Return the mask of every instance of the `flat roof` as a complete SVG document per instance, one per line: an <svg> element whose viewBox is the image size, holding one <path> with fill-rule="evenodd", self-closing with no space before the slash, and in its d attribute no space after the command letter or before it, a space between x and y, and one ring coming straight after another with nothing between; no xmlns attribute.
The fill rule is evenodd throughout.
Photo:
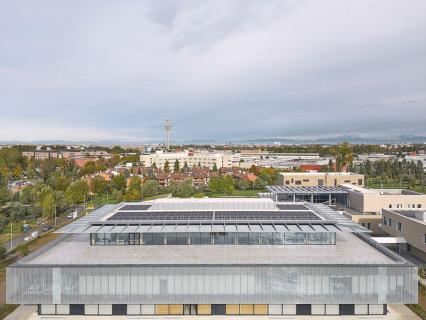
<svg viewBox="0 0 426 320"><path fill-rule="evenodd" d="M326 175L333 176L357 176L357 175L361 176L362 174L355 173L349 172L281 172L278 174L285 176L299 175L304 176Z"/></svg>
<svg viewBox="0 0 426 320"><path fill-rule="evenodd" d="M364 194L369 194L390 195L423 195L423 194L412 190L402 189L385 189L387 188L379 189L371 189L366 187L344 183L346 184L341 184L342 187L354 191Z"/></svg>
<svg viewBox="0 0 426 320"><path fill-rule="evenodd" d="M133 246L129 245L117 246L90 246L88 234L78 234L72 235L44 251L26 257L15 265L76 265L99 265L103 266L116 265L246 265L368 265L382 264L387 265L400 265L406 263L398 261L351 233L337 233L336 245L253 245L249 246L239 245L147 245Z"/></svg>
<svg viewBox="0 0 426 320"><path fill-rule="evenodd" d="M184 232L211 232L217 225L223 229L230 228L235 228L236 232L247 230L253 233L251 226L260 226L256 229L266 233L264 226L269 230L273 230L277 225L279 230L286 229L286 225L302 226L306 225L316 232L322 231L324 225L326 231L365 232L369 231L345 217L341 212L337 212L324 205L301 202L275 202L271 199L263 198L250 199L250 198L228 199L160 199L152 201L129 203L123 203L116 205L106 205L56 231L58 233L110 233L159 232L166 232L172 230L188 230Z"/></svg>
<svg viewBox="0 0 426 320"><path fill-rule="evenodd" d="M267 186L266 189L270 192L274 194L331 194L347 194L347 190L343 188L339 187L321 186Z"/></svg>

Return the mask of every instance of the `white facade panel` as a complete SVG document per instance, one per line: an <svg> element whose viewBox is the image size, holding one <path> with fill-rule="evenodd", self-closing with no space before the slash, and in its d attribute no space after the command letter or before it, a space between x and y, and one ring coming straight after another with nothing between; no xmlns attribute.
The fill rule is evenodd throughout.
<svg viewBox="0 0 426 320"><path fill-rule="evenodd" d="M337 304L330 304L326 305L325 312L326 310L326 315L339 315L339 305Z"/></svg>
<svg viewBox="0 0 426 320"><path fill-rule="evenodd" d="M364 304L362 305L355 305L354 310L355 315L364 315L368 314L368 305Z"/></svg>
<svg viewBox="0 0 426 320"><path fill-rule="evenodd" d="M296 305L290 305L286 304L282 306L282 309L283 315L296 315Z"/></svg>

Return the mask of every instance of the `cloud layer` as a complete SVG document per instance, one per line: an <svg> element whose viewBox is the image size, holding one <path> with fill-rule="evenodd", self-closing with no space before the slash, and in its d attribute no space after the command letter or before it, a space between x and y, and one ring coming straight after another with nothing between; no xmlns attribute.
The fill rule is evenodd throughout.
<svg viewBox="0 0 426 320"><path fill-rule="evenodd" d="M47 0L33 1L5 0L0 15L0 140L70 139L95 140L109 139L138 141L159 140L163 137L162 126L165 119L173 120L173 139L242 139L258 137L293 137L356 134L390 136L402 134L425 134L426 106L426 2L422 0L401 1L371 0L341 1L337 0L237 1L179 1Z"/></svg>

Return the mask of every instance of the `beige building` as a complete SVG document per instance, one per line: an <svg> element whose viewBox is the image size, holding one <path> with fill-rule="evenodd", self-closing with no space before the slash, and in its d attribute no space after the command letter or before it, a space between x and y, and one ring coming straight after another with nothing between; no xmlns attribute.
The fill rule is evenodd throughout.
<svg viewBox="0 0 426 320"><path fill-rule="evenodd" d="M336 187L342 184L350 184L362 186L364 185L364 175L347 172L281 172L278 179L280 185L289 186L303 186L310 187L319 186Z"/></svg>
<svg viewBox="0 0 426 320"><path fill-rule="evenodd" d="M197 166L206 167L213 169L215 164L217 168L224 167L229 167L238 166L239 158L230 153L212 152L192 152L188 151L182 152L167 152L157 151L156 153L148 154L142 154L140 157L143 166L147 167L151 167L155 164L157 168L164 168L166 161L168 161L170 170L173 171L174 164L177 159L179 163L181 169L186 162L189 167Z"/></svg>
<svg viewBox="0 0 426 320"><path fill-rule="evenodd" d="M62 158L62 154L60 152L49 150L51 151L28 151L22 152L22 155L25 157L30 159L33 158L36 160L43 160L53 158Z"/></svg>
<svg viewBox="0 0 426 320"><path fill-rule="evenodd" d="M359 186L355 186L350 184L342 184L341 187L345 188L348 192L348 200L347 207L355 211L363 213L373 213L380 214L383 209L415 209L426 208L426 195L421 193L403 189L371 189Z"/></svg>
<svg viewBox="0 0 426 320"><path fill-rule="evenodd" d="M382 214L383 218L382 225L382 229L388 234L398 238L403 237L407 243L407 251L412 254L423 260L426 260L426 209L417 209L407 210L383 209Z"/></svg>

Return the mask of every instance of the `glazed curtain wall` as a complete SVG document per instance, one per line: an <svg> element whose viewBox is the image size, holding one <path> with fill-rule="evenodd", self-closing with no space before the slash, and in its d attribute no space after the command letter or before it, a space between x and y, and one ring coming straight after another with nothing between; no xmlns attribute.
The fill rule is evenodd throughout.
<svg viewBox="0 0 426 320"><path fill-rule="evenodd" d="M7 303L22 304L199 304L368 304L417 303L417 267L409 266L254 266L111 266L48 267L16 266L7 268Z"/></svg>

